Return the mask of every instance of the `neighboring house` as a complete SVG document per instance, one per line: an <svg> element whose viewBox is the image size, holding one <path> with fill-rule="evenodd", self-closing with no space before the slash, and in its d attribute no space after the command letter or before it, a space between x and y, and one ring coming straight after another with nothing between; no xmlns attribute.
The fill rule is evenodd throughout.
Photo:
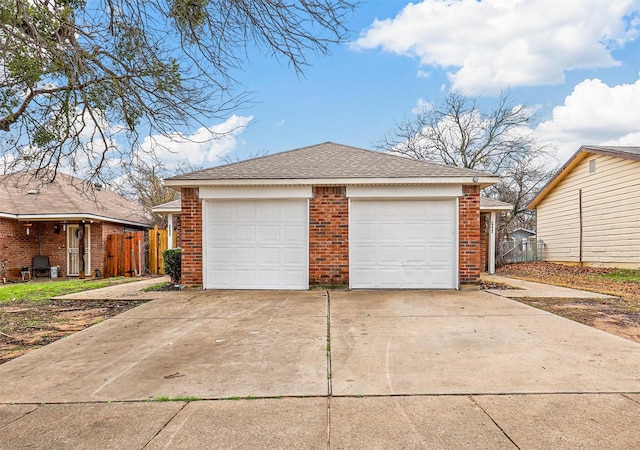
<svg viewBox="0 0 640 450"><path fill-rule="evenodd" d="M165 181L168 186L182 190L181 220L182 282L186 285L201 285L207 289L303 289L320 284L347 285L352 288L457 288L462 284L478 284L481 268L480 189L499 181L497 176L477 171L421 161L327 142L322 144L171 177Z"/></svg>
<svg viewBox="0 0 640 450"><path fill-rule="evenodd" d="M524 228L518 228L508 232L507 238L515 241L520 242L524 239L528 239L536 237L536 231L528 230Z"/></svg>
<svg viewBox="0 0 640 450"><path fill-rule="evenodd" d="M537 237L545 261L614 267L640 268L640 202L637 197L640 192L640 147L582 146L557 173L528 206L537 212Z"/></svg>
<svg viewBox="0 0 640 450"><path fill-rule="evenodd" d="M105 260L105 244L107 235L128 231L145 229L149 222L140 205L104 188L89 189L82 180L59 172L53 183L43 185L33 180L30 172L18 172L13 174L0 176L0 261L7 261L4 278L19 278L23 267L31 268L34 256L45 256L49 258L49 265L58 267L59 276L78 276L81 268L79 253L80 244L79 240L80 230L84 229L85 257L85 275L93 275L97 269L103 272Z"/></svg>

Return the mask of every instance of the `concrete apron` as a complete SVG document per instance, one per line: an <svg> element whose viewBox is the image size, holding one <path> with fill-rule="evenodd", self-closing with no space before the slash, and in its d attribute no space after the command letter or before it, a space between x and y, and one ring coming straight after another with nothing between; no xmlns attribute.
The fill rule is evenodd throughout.
<svg viewBox="0 0 640 450"><path fill-rule="evenodd" d="M636 448L640 443L636 430L640 417L640 345L493 295L480 292L368 291L316 292L213 292L171 293L101 324L0 366L0 448L212 448L327 448L327 444L340 448L563 448L577 447ZM136 402L165 396L177 401ZM230 399L211 401L181 401L177 398ZM271 397L248 401L247 396Z"/></svg>

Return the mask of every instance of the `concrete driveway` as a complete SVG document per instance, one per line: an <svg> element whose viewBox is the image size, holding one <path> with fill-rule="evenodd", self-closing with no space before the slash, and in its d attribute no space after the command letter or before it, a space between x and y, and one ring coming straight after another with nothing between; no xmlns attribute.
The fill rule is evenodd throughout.
<svg viewBox="0 0 640 450"><path fill-rule="evenodd" d="M487 292L427 291L355 291L251 292L208 291L204 292L155 293L158 299L0 366L0 448L497 448L631 448L640 446L640 345Z"/></svg>

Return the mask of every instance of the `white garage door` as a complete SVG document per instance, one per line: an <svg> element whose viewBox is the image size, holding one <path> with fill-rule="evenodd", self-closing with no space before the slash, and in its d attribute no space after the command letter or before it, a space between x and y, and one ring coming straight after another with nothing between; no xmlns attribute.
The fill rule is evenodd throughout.
<svg viewBox="0 0 640 450"><path fill-rule="evenodd" d="M457 279L456 266L456 227L456 199L436 201L416 200L395 201L352 200L350 206L350 284L352 288L456 288Z"/></svg>
<svg viewBox="0 0 640 450"><path fill-rule="evenodd" d="M308 289L308 283L308 208L306 199L289 200L207 200L205 210L205 250L204 287L212 289Z"/></svg>

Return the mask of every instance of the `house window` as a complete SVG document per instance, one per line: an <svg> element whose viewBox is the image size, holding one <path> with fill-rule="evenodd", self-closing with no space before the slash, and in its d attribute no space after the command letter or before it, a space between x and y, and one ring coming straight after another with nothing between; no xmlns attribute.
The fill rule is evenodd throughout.
<svg viewBox="0 0 640 450"><path fill-rule="evenodd" d="M589 162L589 173L595 173L596 171L596 159L591 159Z"/></svg>

